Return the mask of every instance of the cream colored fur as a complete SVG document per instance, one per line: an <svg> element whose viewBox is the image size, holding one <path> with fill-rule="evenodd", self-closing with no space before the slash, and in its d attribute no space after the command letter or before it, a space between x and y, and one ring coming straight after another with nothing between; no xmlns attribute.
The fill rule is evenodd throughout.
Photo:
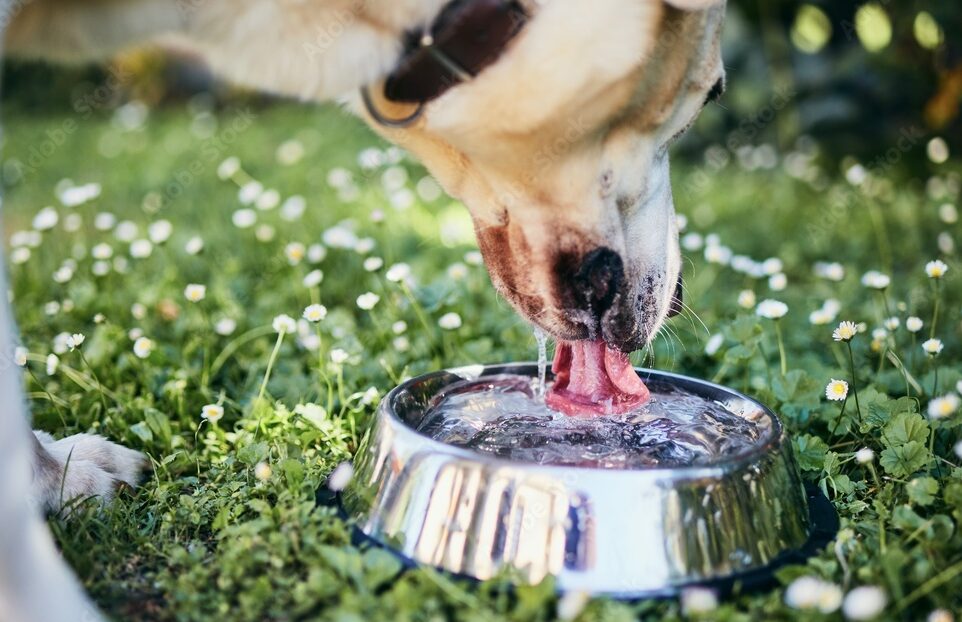
<svg viewBox="0 0 962 622"><path fill-rule="evenodd" d="M503 296L525 316L558 338L602 338L627 350L644 346L665 320L681 263L668 172L667 144L696 117L710 88L724 75L718 48L723 0L523 0L533 18L496 63L468 83L459 85L428 105L415 126L401 130L372 125L376 131L418 156L452 195L463 200L471 212L493 282ZM153 43L197 53L221 76L238 84L312 101L337 98L366 119L356 91L364 84L377 84L397 61L402 33L429 24L446 0L0 0L0 31L6 26L6 53L65 62L101 59L130 46ZM94 619L98 617L55 556L50 539L27 503L29 441L16 367L0 367L0 387L10 399L0 413L0 611L10 620ZM109 499L118 483L135 483L141 460L139 454L92 436L80 435L59 441L43 436L33 458L48 456L47 467L66 471L59 480L34 476L34 503L52 511L79 495ZM560 256L580 257L601 246L614 250L624 263L624 281L610 309L598 318L566 300L563 276L557 275ZM0 345L8 356L14 347L6 297L0 303ZM378 100L384 114L405 115L411 108Z"/></svg>

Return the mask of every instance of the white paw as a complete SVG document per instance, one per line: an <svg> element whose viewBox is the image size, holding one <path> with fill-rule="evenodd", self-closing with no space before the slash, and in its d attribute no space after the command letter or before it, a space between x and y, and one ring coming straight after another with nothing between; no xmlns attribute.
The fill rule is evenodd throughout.
<svg viewBox="0 0 962 622"><path fill-rule="evenodd" d="M39 441L35 465L35 484L38 488L40 501L47 511L58 511L76 498L98 497L104 504L112 499L118 487L125 484L134 488L146 463L144 455L95 435L80 434L54 441L42 433L34 433Z"/></svg>

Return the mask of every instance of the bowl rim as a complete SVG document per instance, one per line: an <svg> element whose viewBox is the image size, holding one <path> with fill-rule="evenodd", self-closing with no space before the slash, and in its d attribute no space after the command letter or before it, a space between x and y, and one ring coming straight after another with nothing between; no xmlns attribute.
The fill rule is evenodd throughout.
<svg viewBox="0 0 962 622"><path fill-rule="evenodd" d="M730 458L715 463L689 466L662 466L627 469L602 468L572 465L558 465L524 462L481 453L439 441L418 431L398 416L395 404L401 393L409 392L412 385L445 374L459 375L468 380L501 373L510 373L511 369L538 367L538 362L523 361L511 363L479 364L440 369L413 377L401 383L386 394L378 407L376 419L386 417L396 432L418 439L420 450L447 454L500 468L517 469L557 476L572 472L582 475L586 473L603 474L607 477L629 477L636 481L640 478L659 480L695 479L704 478L718 479L732 473L738 473L767 458L776 456L786 445L786 430L775 412L757 399L723 385L681 374L641 367L634 368L646 381L653 378L700 389L695 394L704 397L704 393L712 392L748 402L759 409L771 422L770 432L765 440ZM546 378L552 376L549 364Z"/></svg>

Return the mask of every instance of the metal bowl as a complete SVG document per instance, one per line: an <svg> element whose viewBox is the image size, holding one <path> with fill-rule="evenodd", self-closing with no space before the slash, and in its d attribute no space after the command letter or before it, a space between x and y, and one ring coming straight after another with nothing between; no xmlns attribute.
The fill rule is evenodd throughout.
<svg viewBox="0 0 962 622"><path fill-rule="evenodd" d="M414 561L484 581L510 566L519 581L534 583L554 574L559 588L623 597L636 597L673 593L685 586L749 577L803 550L815 530L790 444L777 417L761 403L730 389L684 376L649 370L638 371L653 390L670 385L724 405L732 412L753 420L764 432L751 450L709 465L676 468L608 469L532 464L494 457L436 441L415 431L433 398L453 383L496 374L537 375L534 364L468 367L433 373L409 380L389 393L380 404L373 427L357 454L354 479L342 495L343 508L365 535Z"/></svg>

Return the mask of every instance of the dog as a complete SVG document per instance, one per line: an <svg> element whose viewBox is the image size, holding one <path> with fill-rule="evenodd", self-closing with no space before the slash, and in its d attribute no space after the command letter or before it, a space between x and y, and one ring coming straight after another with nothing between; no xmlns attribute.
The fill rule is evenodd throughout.
<svg viewBox="0 0 962 622"><path fill-rule="evenodd" d="M725 89L719 42L725 0L121 0L0 0L6 55L70 63L103 59L130 46L152 43L195 53L218 75L233 83L309 101L337 99L384 137L418 157L449 194L465 202L473 220L481 252L495 288L520 314L558 340L600 340L625 353L645 347L680 303L681 258L669 176L668 148L693 122L703 107ZM98 437L80 435L57 441L37 432L32 442L34 496L46 510L55 510L75 496L109 496L119 483L135 484L142 464L140 455ZM28 434L7 434L25 427L22 409L5 407L2 442L18 442L18 450L0 454L1 504L9 502L5 461L26 460L23 445ZM13 367L4 370L5 395L23 396ZM14 334L8 308L4 311L3 353L12 352ZM0 607L8 577L0 574Z"/></svg>

